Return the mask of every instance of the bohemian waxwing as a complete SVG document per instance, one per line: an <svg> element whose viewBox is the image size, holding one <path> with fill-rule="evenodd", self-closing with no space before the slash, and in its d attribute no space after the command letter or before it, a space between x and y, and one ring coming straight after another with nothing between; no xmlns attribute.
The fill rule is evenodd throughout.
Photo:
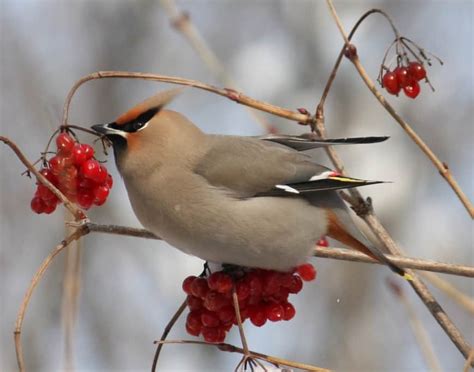
<svg viewBox="0 0 474 372"><path fill-rule="evenodd" d="M325 141L303 136L286 136L248 137L205 134L184 116L176 112L163 109L180 91L175 89L161 93L139 104L109 124L91 126L95 131L106 136L112 141L117 168L123 177L133 210L143 226L176 248L210 262L287 271L306 261L320 238L326 235L385 263L394 271L403 276L404 271L392 263L364 237L352 221L345 204L335 190L373 184L378 182L342 177L328 168L313 162L310 157L300 151L332 144L381 142L387 137L352 138Z"/></svg>

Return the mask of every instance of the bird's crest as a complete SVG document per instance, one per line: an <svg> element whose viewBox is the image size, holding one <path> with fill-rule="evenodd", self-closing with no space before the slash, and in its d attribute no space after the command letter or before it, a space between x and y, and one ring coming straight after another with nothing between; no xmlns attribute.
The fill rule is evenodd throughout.
<svg viewBox="0 0 474 372"><path fill-rule="evenodd" d="M130 122L137 118L141 114L153 109L157 112L167 105L177 96L185 89L182 87L177 88L161 92L153 96L138 104L117 118L114 122L118 125L122 125Z"/></svg>

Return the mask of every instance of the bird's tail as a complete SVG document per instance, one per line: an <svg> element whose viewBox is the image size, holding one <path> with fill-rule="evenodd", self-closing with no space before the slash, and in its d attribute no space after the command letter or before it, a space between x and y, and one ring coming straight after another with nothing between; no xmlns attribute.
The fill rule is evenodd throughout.
<svg viewBox="0 0 474 372"><path fill-rule="evenodd" d="M357 250L378 261L386 265L397 274L409 280L410 276L401 268L390 260L387 256L371 243L367 237L359 230L350 216L348 208L340 196L334 191L327 192L314 193L315 197L311 198L311 202L316 205L325 208L328 216L328 236L352 248Z"/></svg>

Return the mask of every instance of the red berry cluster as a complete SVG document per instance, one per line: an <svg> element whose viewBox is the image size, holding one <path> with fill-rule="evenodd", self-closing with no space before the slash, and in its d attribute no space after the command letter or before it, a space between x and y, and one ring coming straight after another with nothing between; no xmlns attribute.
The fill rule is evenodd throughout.
<svg viewBox="0 0 474 372"><path fill-rule="evenodd" d="M409 62L407 66L398 66L392 71L388 70L382 77L382 85L390 94L397 95L403 88L405 95L413 99L417 97L420 92L420 86L418 82L419 81L426 78L426 71L423 65L418 62Z"/></svg>
<svg viewBox="0 0 474 372"><path fill-rule="evenodd" d="M113 183L112 177L104 166L94 159L94 149L89 145L76 142L69 134L62 132L56 138L57 154L48 161L48 166L40 170L41 174L54 185L71 201L76 203L84 209L88 209L93 205L99 206L105 203ZM38 214L44 213L49 214L53 212L60 201L47 187L38 181L37 184L37 189L31 203L31 209Z"/></svg>
<svg viewBox="0 0 474 372"><path fill-rule="evenodd" d="M215 272L206 278L202 277L189 276L183 282L182 288L187 295L187 304L190 310L186 322L186 329L188 333L194 336L202 335L206 342L219 343L223 342L227 333L233 325L238 325L233 305L232 295L234 284L238 300L242 323L248 318L257 327L263 326L268 320L273 322L292 319L296 312L294 307L288 300L289 294L295 294L301 291L304 281L315 280L316 272L313 266L308 263L299 266L293 273L283 273L271 270L255 269L241 272L237 279L223 271Z"/></svg>

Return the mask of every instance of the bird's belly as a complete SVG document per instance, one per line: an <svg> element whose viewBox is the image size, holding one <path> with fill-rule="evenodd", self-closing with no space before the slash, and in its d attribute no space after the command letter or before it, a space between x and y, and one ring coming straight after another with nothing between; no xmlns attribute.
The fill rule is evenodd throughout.
<svg viewBox="0 0 474 372"><path fill-rule="evenodd" d="M145 227L161 237L170 244L186 253L193 255L207 261L287 271L304 262L314 247L316 242L326 231L326 224L315 221L325 221L324 211L302 200L289 198L277 198L263 197L221 204L218 208L206 204L191 207L186 203L176 203L172 205L160 205L150 216L149 205L133 206L138 218ZM146 208L147 213L140 213Z"/></svg>

